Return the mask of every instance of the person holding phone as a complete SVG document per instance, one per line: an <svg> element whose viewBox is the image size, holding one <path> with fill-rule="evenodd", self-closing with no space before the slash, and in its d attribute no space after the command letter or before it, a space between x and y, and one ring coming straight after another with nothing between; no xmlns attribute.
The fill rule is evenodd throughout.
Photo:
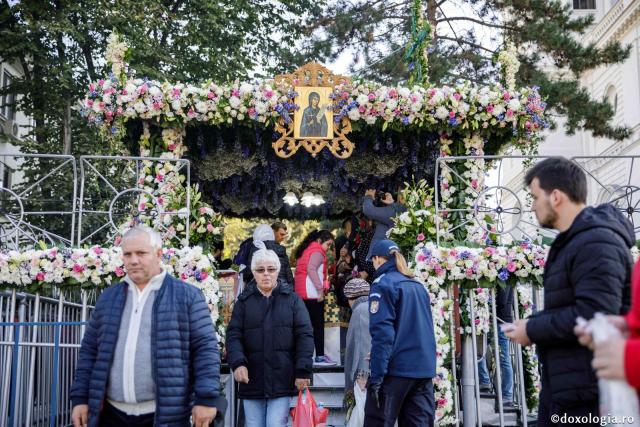
<svg viewBox="0 0 640 427"><path fill-rule="evenodd" d="M577 164L567 159L558 157L544 160L532 167L525 176L525 182L529 187L533 200L532 209L542 227L558 229L559 233L550 248L544 271L544 309L530 317L503 326L506 337L523 346L536 344L542 369L538 425L554 426L559 424L552 421L552 415L586 416L599 417L599 404L597 379L591 365L592 355L590 350L580 345L574 331L577 316L590 320L596 312L618 315L627 311L630 303L629 285L632 266L630 248L636 242L632 225L615 207L606 204L596 207L586 207L587 193L587 182L585 173Z"/></svg>

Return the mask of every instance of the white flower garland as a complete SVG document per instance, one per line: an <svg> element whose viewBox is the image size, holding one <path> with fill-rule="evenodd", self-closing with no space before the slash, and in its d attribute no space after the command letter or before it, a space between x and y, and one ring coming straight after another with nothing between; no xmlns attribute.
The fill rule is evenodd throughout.
<svg viewBox="0 0 640 427"><path fill-rule="evenodd" d="M512 91L515 87L516 81L516 75L520 66L520 62L517 57L517 51L513 43L509 42L504 50L500 51L498 55L498 62L500 63L504 76L506 88Z"/></svg>
<svg viewBox="0 0 640 427"><path fill-rule="evenodd" d="M119 281L125 275L120 247L103 248L97 245L87 249L64 249L54 248L42 250L35 250L0 252L0 282L3 288L12 288L37 292L39 288L49 285L62 286L77 286L94 288L108 286ZM168 273L200 289L208 303L214 306L211 316L214 323L218 321L219 284L215 277L214 262L212 258L202 252L202 248L196 247L177 249L164 249L162 263Z"/></svg>

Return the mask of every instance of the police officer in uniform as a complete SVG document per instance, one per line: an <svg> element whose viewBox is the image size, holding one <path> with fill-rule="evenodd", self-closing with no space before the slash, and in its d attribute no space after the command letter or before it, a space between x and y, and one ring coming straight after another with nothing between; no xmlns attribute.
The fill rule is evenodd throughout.
<svg viewBox="0 0 640 427"><path fill-rule="evenodd" d="M424 286L415 280L396 244L390 240L380 240L374 246L371 253L371 259L376 270L370 292L369 306L371 343L370 368L371 372L366 400L364 427L393 427L396 421L400 427L422 427L434 425L435 404L432 379L435 375L436 363L436 347L429 295Z"/></svg>

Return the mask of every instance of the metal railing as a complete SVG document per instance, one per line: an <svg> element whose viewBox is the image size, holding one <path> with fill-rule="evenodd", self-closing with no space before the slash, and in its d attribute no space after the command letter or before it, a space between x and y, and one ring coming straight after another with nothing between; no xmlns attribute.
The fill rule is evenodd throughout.
<svg viewBox="0 0 640 427"><path fill-rule="evenodd" d="M0 401L0 427L29 426L65 426L71 423L71 405L69 394L85 324L92 308L88 303L96 297L94 292L69 293L68 295L58 289L53 292L58 294L57 298L46 297L13 291L0 293L0 390L3 397ZM79 296L80 302L72 301Z"/></svg>

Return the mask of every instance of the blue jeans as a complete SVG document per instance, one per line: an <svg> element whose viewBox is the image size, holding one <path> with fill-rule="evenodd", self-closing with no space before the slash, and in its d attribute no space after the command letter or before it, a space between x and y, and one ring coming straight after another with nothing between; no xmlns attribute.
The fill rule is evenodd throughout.
<svg viewBox="0 0 640 427"><path fill-rule="evenodd" d="M245 414L245 425L249 427L286 427L288 422L288 418L290 406L290 397L280 397L269 399L244 399L243 402Z"/></svg>
<svg viewBox="0 0 640 427"><path fill-rule="evenodd" d="M498 330L500 353L500 362L502 386L502 396L504 401L513 401L513 394L512 390L513 386L513 371L509 351L509 341L502 330ZM486 359L483 358L478 364L479 380L481 385L490 385L491 383L486 362Z"/></svg>

